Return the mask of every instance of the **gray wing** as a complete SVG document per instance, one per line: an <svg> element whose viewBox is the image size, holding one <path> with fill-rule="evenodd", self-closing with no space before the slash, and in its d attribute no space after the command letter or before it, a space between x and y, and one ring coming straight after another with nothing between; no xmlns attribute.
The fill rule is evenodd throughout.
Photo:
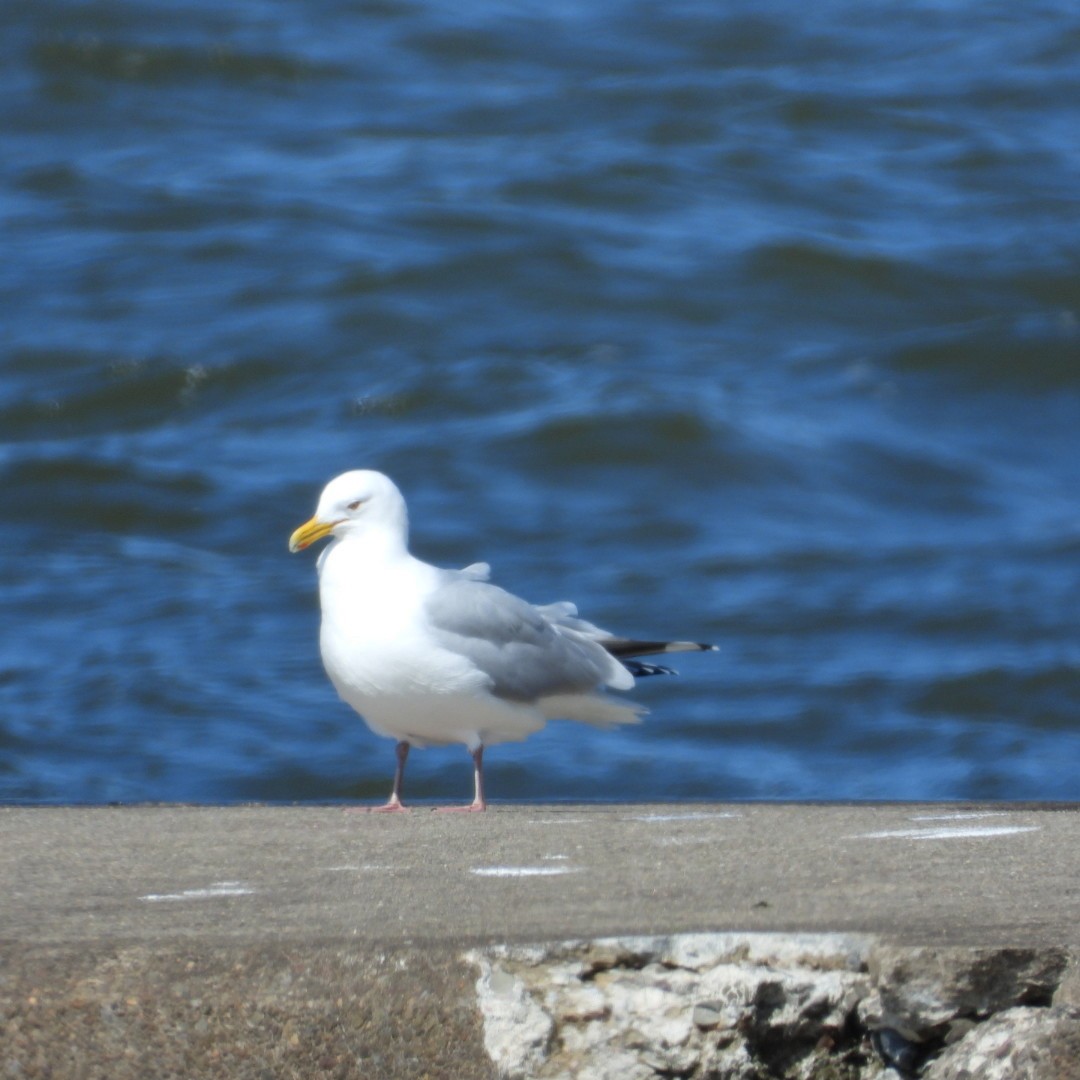
<svg viewBox="0 0 1080 1080"><path fill-rule="evenodd" d="M427 601L426 614L434 636L441 646L466 657L492 680L491 693L513 701L532 701L548 695L589 692L604 684L623 689L633 686L633 677L597 643L576 630L548 619L546 612L496 586L465 575L449 573Z"/></svg>

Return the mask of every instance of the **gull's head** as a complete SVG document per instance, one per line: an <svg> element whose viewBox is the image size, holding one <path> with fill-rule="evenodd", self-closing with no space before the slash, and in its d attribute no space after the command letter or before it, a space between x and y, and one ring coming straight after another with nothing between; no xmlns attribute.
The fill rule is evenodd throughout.
<svg viewBox="0 0 1080 1080"><path fill-rule="evenodd" d="M384 474L369 470L354 470L340 475L328 483L321 495L314 516L293 533L289 541L289 551L299 551L328 535L343 538L349 535L378 530L390 533L403 540L407 532L407 514L404 499L396 485Z"/></svg>

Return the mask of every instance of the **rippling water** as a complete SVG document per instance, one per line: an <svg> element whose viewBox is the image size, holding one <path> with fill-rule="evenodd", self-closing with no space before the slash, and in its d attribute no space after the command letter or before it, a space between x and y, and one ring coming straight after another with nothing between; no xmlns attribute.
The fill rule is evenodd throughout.
<svg viewBox="0 0 1080 1080"><path fill-rule="evenodd" d="M654 710L644 726L613 734L563 724L490 754L490 795L499 798L1080 798L1080 12L1073 3L755 3L433 4L400 0L321 4L11 0L0 8L0 298L0 470L4 494L0 575L6 630L0 645L0 798L9 800L340 799L385 796L394 754L337 701L319 668L313 562L284 548L330 475L360 465L389 471L410 498L416 551L448 566L489 559L500 583L537 601L574 598L589 618L629 633L714 639L723 652L681 659L681 678L647 680L637 696ZM453 748L413 755L410 792L419 798L467 798L469 759Z"/></svg>

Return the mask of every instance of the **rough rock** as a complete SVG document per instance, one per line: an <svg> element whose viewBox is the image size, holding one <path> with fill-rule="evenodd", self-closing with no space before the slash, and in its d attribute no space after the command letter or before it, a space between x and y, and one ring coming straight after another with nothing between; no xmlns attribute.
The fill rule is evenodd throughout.
<svg viewBox="0 0 1080 1080"><path fill-rule="evenodd" d="M477 985L487 1047L503 1076L544 1080L647 1080L660 1076L700 1080L906 1080L917 1075L934 1080L1080 1080L1080 1010L1053 1002L1070 959L1063 950L898 948L847 935L697 934L563 943L543 948L500 947L471 955L481 972Z"/></svg>
<svg viewBox="0 0 1080 1080"><path fill-rule="evenodd" d="M979 1021L1013 1005L1049 1006L1069 960L1065 950L1008 949L906 948L884 945L873 948L869 957L869 970L876 990L860 1004L860 1017L865 1026L893 1028L918 1041L943 1042L950 1024L958 1018Z"/></svg>
<svg viewBox="0 0 1080 1080"><path fill-rule="evenodd" d="M834 1076L855 1078L868 1053L849 1032L859 1000L871 990L863 956L867 943L841 935L688 935L680 938L624 939L556 946L542 959L532 950L501 949L474 957L481 970L478 989L488 1048L504 1076L548 1078L575 1077L605 1080L648 1078L663 1075L751 1080L770 1075L817 1076L825 1056L837 1067Z"/></svg>
<svg viewBox="0 0 1080 1080"><path fill-rule="evenodd" d="M1072 955L1055 993L1053 1000L1053 1005L1067 1005L1080 1008L1080 956Z"/></svg>
<svg viewBox="0 0 1080 1080"><path fill-rule="evenodd" d="M523 980L501 967L494 966L480 955L475 958L481 970L476 990L484 1010L484 1048L502 1076L515 1080L534 1076L547 1057L548 1045L554 1026L551 1016L543 1010L527 990Z"/></svg>
<svg viewBox="0 0 1080 1080"><path fill-rule="evenodd" d="M1049 1008L1017 1007L1003 1010L986 1022L975 1027L961 1040L948 1048L928 1066L923 1074L924 1080L1076 1080L1080 1075L1080 1011L1063 1005Z"/></svg>

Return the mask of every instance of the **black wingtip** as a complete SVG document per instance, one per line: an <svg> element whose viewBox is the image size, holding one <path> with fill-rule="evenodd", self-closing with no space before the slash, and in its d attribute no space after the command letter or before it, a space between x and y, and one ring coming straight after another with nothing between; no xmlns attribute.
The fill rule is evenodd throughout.
<svg viewBox="0 0 1080 1080"><path fill-rule="evenodd" d="M719 646L708 643L704 643L688 641L674 641L666 643L662 651L668 653L698 651L719 651Z"/></svg>
<svg viewBox="0 0 1080 1080"><path fill-rule="evenodd" d="M623 665L630 673L636 677L644 677L656 675L677 675L678 671L662 665L647 663L640 661L627 659L622 661Z"/></svg>
<svg viewBox="0 0 1080 1080"><path fill-rule="evenodd" d="M654 655L696 651L718 651L718 647L712 644L689 641L647 641L612 637L601 639L600 644L612 655L622 661L629 657Z"/></svg>

